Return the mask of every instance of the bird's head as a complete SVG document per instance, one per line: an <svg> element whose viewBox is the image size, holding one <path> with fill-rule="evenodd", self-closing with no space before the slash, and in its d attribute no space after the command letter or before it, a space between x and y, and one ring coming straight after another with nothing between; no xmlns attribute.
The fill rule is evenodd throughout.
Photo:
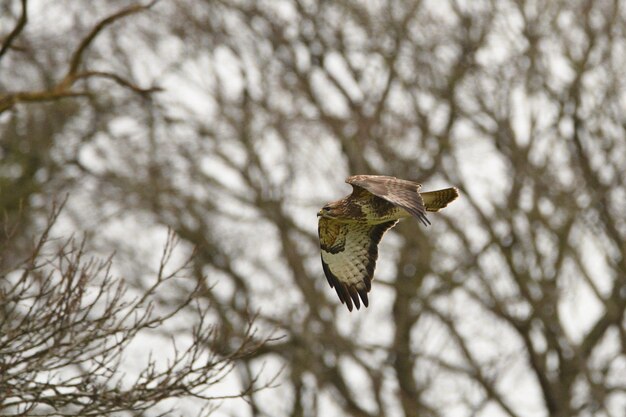
<svg viewBox="0 0 626 417"><path fill-rule="evenodd" d="M340 204L339 206L338 202L333 202L335 203L329 203L323 206L322 208L317 214L318 217L328 218L332 219L335 218L340 217L341 211Z"/></svg>

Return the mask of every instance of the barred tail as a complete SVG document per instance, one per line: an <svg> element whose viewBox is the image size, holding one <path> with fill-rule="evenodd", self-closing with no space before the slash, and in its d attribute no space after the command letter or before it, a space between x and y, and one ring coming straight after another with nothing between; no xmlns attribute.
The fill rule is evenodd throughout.
<svg viewBox="0 0 626 417"><path fill-rule="evenodd" d="M428 192L424 192L420 194L423 200L424 204L426 210L432 212L437 212L446 206L453 201L459 196L458 189L454 187L445 189Z"/></svg>

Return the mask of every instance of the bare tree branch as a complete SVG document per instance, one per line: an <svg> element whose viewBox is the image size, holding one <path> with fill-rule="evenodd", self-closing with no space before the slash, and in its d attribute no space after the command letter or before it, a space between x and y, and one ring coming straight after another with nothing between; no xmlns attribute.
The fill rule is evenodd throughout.
<svg viewBox="0 0 626 417"><path fill-rule="evenodd" d="M27 0L21 0L21 13L17 23L13 30L9 34L2 44L0 48L0 61L6 53L11 47L11 46L14 41L19 35L27 24L28 17L27 10Z"/></svg>

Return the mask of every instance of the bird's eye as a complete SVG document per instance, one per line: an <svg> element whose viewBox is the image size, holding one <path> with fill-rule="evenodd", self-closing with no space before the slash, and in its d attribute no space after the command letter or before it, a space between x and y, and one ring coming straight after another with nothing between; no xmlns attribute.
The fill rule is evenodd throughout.
<svg viewBox="0 0 626 417"><path fill-rule="evenodd" d="M327 212L330 211L330 207L326 206L325 207L324 205L323 210Z"/></svg>

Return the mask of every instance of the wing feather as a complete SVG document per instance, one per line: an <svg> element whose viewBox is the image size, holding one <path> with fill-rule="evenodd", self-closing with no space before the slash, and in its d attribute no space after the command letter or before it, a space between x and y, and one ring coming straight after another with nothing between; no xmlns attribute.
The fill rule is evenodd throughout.
<svg viewBox="0 0 626 417"><path fill-rule="evenodd" d="M385 232L396 224L397 220L374 225L359 222L343 223L332 219L320 218L318 226L318 231L320 239L322 265L326 277L330 286L335 289L340 300L351 312L353 307L360 308L361 302L366 308L369 302L368 297L378 255L378 244Z"/></svg>
<svg viewBox="0 0 626 417"><path fill-rule="evenodd" d="M389 202L406 210L426 226L430 224L429 220L426 217L426 212L422 198L419 192L421 188L421 184L388 176L362 175L356 175L346 179L347 183L353 186L354 190L353 193L359 194L363 189Z"/></svg>

